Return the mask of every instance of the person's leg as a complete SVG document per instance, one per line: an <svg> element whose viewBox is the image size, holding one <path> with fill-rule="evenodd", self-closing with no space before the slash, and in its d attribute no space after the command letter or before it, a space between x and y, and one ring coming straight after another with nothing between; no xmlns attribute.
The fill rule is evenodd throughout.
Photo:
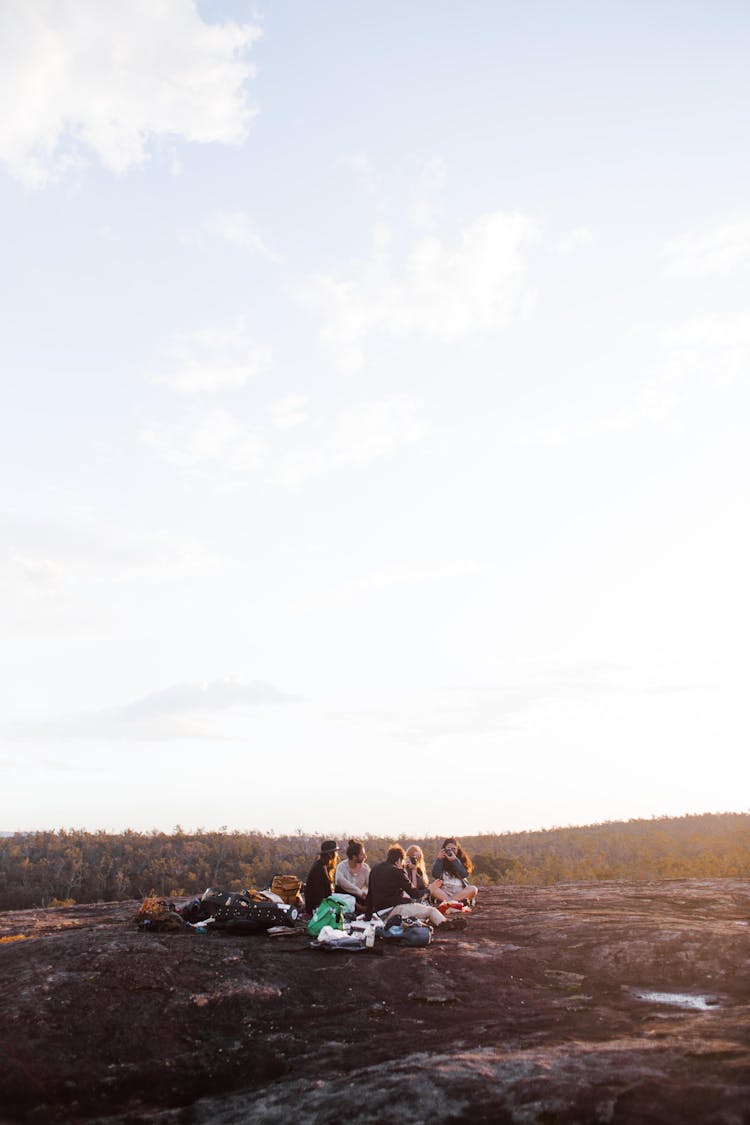
<svg viewBox="0 0 750 1125"><path fill-rule="evenodd" d="M469 885L464 887L456 894L455 899L458 901L471 901L473 902L477 895L479 889L475 886Z"/></svg>
<svg viewBox="0 0 750 1125"><path fill-rule="evenodd" d="M444 915L435 907L422 903L411 902L413 903L407 903L402 906L394 907L392 913L400 913L402 918L409 918L424 919L434 926L440 926L445 920Z"/></svg>
<svg viewBox="0 0 750 1125"><path fill-rule="evenodd" d="M429 884L429 892L433 898L441 902L447 902L451 901L450 896L444 891L441 879L437 879Z"/></svg>

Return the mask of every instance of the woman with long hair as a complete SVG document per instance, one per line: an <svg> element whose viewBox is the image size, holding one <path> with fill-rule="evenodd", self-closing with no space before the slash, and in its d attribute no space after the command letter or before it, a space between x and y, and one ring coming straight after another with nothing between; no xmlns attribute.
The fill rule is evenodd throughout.
<svg viewBox="0 0 750 1125"><path fill-rule="evenodd" d="M332 840L324 840L321 844L320 853L317 859L313 863L307 876L304 893L306 910L311 916L322 901L332 893L337 863L338 848L336 842Z"/></svg>
<svg viewBox="0 0 750 1125"><path fill-rule="evenodd" d="M473 866L470 858L464 851L455 837L445 838L439 854L433 865L431 874L432 878L429 888L432 897L442 902L473 902L477 894L477 887L470 884L469 879Z"/></svg>
<svg viewBox="0 0 750 1125"><path fill-rule="evenodd" d="M407 847L404 869L414 890L421 893L422 897L427 895L429 888L429 882L426 870L424 856L421 848L415 844Z"/></svg>

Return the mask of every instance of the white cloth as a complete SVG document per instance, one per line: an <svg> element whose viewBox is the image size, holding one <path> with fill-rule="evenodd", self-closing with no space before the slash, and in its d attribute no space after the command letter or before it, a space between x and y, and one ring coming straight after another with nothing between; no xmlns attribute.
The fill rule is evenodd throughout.
<svg viewBox="0 0 750 1125"><path fill-rule="evenodd" d="M441 925L445 920L444 915L436 908L424 903L409 903L405 902L392 908L387 917L398 914L403 918L414 918L425 919L435 926Z"/></svg>
<svg viewBox="0 0 750 1125"><path fill-rule="evenodd" d="M317 937L318 942L326 943L340 941L344 939L350 938L351 935L347 929L340 930L330 926L323 926Z"/></svg>
<svg viewBox="0 0 750 1125"><path fill-rule="evenodd" d="M384 927L384 920L376 914L368 921L361 917L348 924L348 927L353 933L360 932L366 933L370 930L376 931Z"/></svg>

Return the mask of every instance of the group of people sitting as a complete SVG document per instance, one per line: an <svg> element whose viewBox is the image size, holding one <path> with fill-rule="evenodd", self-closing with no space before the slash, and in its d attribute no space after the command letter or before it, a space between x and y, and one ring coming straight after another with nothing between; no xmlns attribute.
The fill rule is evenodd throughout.
<svg viewBox="0 0 750 1125"><path fill-rule="evenodd" d="M471 860L453 836L445 839L428 878L423 853L419 846L411 845L405 850L400 844L391 844L386 859L370 868L362 840L350 839L346 849L346 859L339 861L338 844L333 840L323 840L319 854L308 873L304 893L306 910L312 915L323 900L335 892L353 896L357 907L369 919L375 914L407 902L440 903L454 902L473 904L477 894L477 887L470 884L469 879L472 869Z"/></svg>

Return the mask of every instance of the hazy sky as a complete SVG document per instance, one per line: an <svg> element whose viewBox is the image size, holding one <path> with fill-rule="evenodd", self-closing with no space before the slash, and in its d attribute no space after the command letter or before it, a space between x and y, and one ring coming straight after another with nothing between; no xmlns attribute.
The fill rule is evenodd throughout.
<svg viewBox="0 0 750 1125"><path fill-rule="evenodd" d="M0 475L0 829L229 827L290 831L466 834L664 814L748 809L748 421L750 358L750 9L746 3L380 0L379 4L163 0L0 0L0 222L2 226L2 471Z"/></svg>

